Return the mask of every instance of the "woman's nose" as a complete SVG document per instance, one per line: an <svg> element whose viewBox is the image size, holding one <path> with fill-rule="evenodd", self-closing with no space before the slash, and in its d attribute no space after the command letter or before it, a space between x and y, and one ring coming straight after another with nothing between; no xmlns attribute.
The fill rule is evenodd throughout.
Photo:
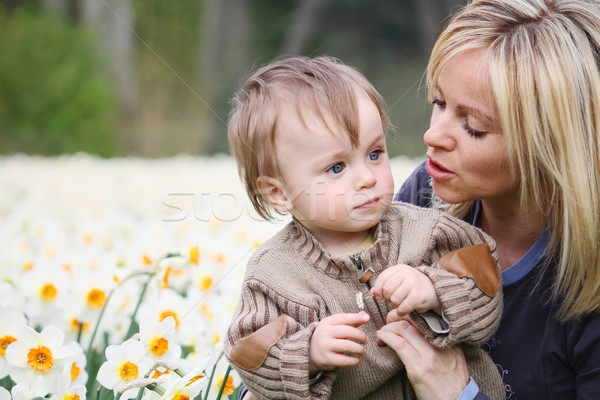
<svg viewBox="0 0 600 400"><path fill-rule="evenodd" d="M449 119L444 115L439 115L431 118L429 129L425 133L423 139L425 143L428 147L441 148L449 151L455 147L456 143L452 133L451 125Z"/></svg>

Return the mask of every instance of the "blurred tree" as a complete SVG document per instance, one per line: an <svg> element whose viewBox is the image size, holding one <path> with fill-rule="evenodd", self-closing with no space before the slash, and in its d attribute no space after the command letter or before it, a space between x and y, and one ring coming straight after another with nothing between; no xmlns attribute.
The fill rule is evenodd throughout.
<svg viewBox="0 0 600 400"><path fill-rule="evenodd" d="M134 15L131 0L79 0L79 18L83 24L96 31L100 47L104 53L109 55L111 73L115 79L122 111L128 116L136 111L139 94L139 81L136 64L136 58L137 46L134 29ZM51 0L55 2L63 2L66 0Z"/></svg>
<svg viewBox="0 0 600 400"><path fill-rule="evenodd" d="M64 25L73 32L80 32L78 25L94 30L98 46L88 40L89 48L106 61L97 64L97 69L108 68L112 73L112 83L105 88L118 94L120 115L120 143L122 152L144 156L166 156L182 152L200 154L227 151L226 126L230 98L246 76L257 67L281 55L302 54L314 56L324 54L334 56L362 71L382 93L390 105L390 118L399 129L390 141L391 154L421 155L424 149L421 137L427 126L429 111L422 80L428 53L451 9L467 0L275 0L179 0L175 2L160 0L0 0L0 15L4 11L7 21L25 5ZM22 98L31 95L25 86L17 91ZM59 79L58 73L45 79Z"/></svg>
<svg viewBox="0 0 600 400"><path fill-rule="evenodd" d="M0 86L0 148L2 152L23 152L41 154L55 154L84 151L105 156L114 155L116 150L115 116L117 105L112 88L102 69L102 63L95 52L91 36L80 28L53 17L25 9L17 9L10 15L0 15Z"/></svg>
<svg viewBox="0 0 600 400"><path fill-rule="evenodd" d="M320 21L322 12L329 4L332 0L306 0L298 2L292 16L292 21L288 30L286 33L280 53L283 54L301 54L305 48L308 40L314 31Z"/></svg>

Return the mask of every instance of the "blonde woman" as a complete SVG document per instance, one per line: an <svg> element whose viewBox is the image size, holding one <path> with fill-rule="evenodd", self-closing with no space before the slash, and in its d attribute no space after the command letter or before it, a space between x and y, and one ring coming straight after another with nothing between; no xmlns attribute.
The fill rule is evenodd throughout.
<svg viewBox="0 0 600 400"><path fill-rule="evenodd" d="M433 106L430 128L423 137L428 147L427 159L404 184L396 198L424 206L441 206L491 235L497 243L503 275L505 305L500 327L492 339L484 346L502 373L508 399L600 399L600 147L600 2L596 0L484 0L472 2L456 14L439 38L431 54L427 75L430 96ZM408 375L420 398L453 399L463 390L464 362L456 351L435 351L407 321L390 322L379 333L379 338L393 348L406 365Z"/></svg>

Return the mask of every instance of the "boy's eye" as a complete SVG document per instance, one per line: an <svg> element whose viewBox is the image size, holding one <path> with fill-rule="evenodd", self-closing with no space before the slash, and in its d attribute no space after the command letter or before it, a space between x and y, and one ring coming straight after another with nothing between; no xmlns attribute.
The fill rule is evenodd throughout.
<svg viewBox="0 0 600 400"><path fill-rule="evenodd" d="M327 172L331 172L335 174L338 174L342 172L344 168L344 167L343 163L336 163L329 168Z"/></svg>
<svg viewBox="0 0 600 400"><path fill-rule="evenodd" d="M381 151L379 150L375 150L377 151L372 151L368 156L369 160L374 161L378 160L380 157Z"/></svg>

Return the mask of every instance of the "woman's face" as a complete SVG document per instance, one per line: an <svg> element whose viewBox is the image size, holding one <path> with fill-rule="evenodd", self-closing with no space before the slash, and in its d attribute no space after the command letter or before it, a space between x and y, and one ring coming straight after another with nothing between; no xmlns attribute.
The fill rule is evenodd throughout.
<svg viewBox="0 0 600 400"><path fill-rule="evenodd" d="M437 84L429 130L424 134L424 140L428 147L426 169L432 177L433 189L445 202L454 204L479 199L500 202L513 202L517 199L518 181L512 178L508 162L507 147L499 127L498 118L490 91L483 49L473 49L455 56L441 72Z"/></svg>

